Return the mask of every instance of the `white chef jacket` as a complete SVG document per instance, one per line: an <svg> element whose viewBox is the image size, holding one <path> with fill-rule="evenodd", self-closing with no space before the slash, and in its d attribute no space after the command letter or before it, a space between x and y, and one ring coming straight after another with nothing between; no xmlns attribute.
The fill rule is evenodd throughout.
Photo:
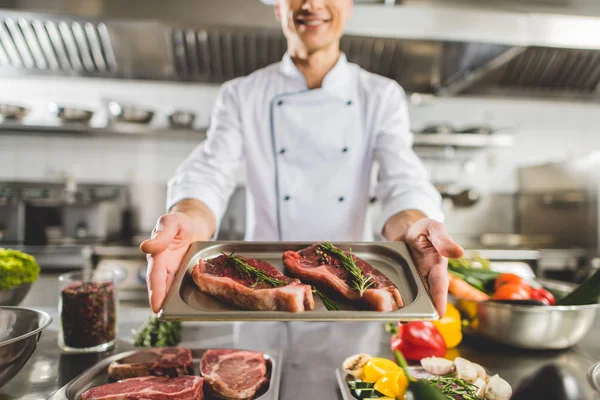
<svg viewBox="0 0 600 400"><path fill-rule="evenodd" d="M206 204L219 221L225 212L228 201L235 188L234 175L243 162L246 174L246 240L271 241L358 241L371 239L372 229L364 223L371 195L371 172L375 162L379 167L374 195L381 202L380 229L393 214L404 210L416 209L435 219L442 220L441 197L429 181L427 171L413 150L407 107L404 91L395 81L370 73L351 63L342 54L334 67L324 78L321 88L309 90L305 79L287 53L281 61L244 77L225 83L221 88L211 116L211 124L206 137L180 165L168 185L167 208L185 198L195 198Z"/></svg>

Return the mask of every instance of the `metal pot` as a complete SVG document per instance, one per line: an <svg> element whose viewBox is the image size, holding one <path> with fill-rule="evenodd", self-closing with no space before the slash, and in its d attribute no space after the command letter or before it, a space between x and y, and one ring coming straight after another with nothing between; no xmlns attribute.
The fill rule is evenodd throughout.
<svg viewBox="0 0 600 400"><path fill-rule="evenodd" d="M193 112L181 111L173 111L168 117L169 121L169 125L174 128L188 129L192 129L195 119L195 115Z"/></svg>
<svg viewBox="0 0 600 400"><path fill-rule="evenodd" d="M26 296L30 290L32 284L25 284L6 290L0 291L0 306L18 306L23 300Z"/></svg>
<svg viewBox="0 0 600 400"><path fill-rule="evenodd" d="M30 109L20 106L8 104L0 104L0 116L5 120L16 120L21 121L28 113Z"/></svg>
<svg viewBox="0 0 600 400"><path fill-rule="evenodd" d="M113 101L108 104L109 111L113 118L120 122L147 124L151 121L155 113L152 111L140 109L130 105L123 105Z"/></svg>
<svg viewBox="0 0 600 400"><path fill-rule="evenodd" d="M460 312L462 317L469 322L464 333L482 336L497 342L515 347L531 349L563 349L575 345L589 332L600 309L600 304L577 306L536 306L516 305L492 302L479 302L462 299L454 299L454 303ZM543 280L536 280L541 284L555 293L566 294L573 290L574 286L553 281Z"/></svg>
<svg viewBox="0 0 600 400"><path fill-rule="evenodd" d="M589 382L591 386L598 395L600 395L600 362L597 363L591 367L588 373L588 382Z"/></svg>
<svg viewBox="0 0 600 400"><path fill-rule="evenodd" d="M93 116L94 112L86 109L72 108L61 106L55 103L51 103L49 107L50 111L58 118L63 122L72 123L89 123L89 122Z"/></svg>
<svg viewBox="0 0 600 400"><path fill-rule="evenodd" d="M18 373L30 358L36 347L42 331L50 325L52 318L47 313L31 309L14 307L0 307L0 388L7 383Z"/></svg>

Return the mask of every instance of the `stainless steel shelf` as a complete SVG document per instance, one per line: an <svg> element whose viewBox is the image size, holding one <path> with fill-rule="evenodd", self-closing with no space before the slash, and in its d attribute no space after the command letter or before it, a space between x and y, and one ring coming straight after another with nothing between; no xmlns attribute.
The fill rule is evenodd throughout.
<svg viewBox="0 0 600 400"><path fill-rule="evenodd" d="M473 148L494 147L508 147L514 145L514 136L503 134L464 134L452 133L448 134L440 133L436 133L432 134L414 134L414 146L426 146L431 147L448 146Z"/></svg>
<svg viewBox="0 0 600 400"><path fill-rule="evenodd" d="M14 123L0 123L0 135L30 135L47 136L51 135L56 136L102 137L141 137L161 139L196 139L201 140L206 137L206 130L158 129L144 125L128 124L118 124L101 128L88 126L80 124L50 125L34 125Z"/></svg>

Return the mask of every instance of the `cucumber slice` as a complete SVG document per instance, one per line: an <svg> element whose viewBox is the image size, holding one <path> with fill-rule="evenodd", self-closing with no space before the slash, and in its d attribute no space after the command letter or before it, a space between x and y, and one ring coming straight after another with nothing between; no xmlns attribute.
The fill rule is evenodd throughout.
<svg viewBox="0 0 600 400"><path fill-rule="evenodd" d="M375 384L374 382L353 381L350 381L349 383L348 381L348 386L353 389L366 389L373 388Z"/></svg>

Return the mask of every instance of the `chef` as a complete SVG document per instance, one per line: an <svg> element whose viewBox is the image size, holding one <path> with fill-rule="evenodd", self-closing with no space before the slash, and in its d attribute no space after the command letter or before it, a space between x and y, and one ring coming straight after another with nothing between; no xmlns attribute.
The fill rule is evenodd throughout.
<svg viewBox="0 0 600 400"><path fill-rule="evenodd" d="M395 81L370 73L349 62L340 51L340 39L353 7L353 0L276 0L275 11L287 40L287 52L280 62L224 84L221 88L213 111L207 139L198 145L179 167L168 185L168 213L159 218L151 238L140 246L148 256L149 267L148 280L151 307L156 312L160 309L182 258L191 242L209 240L218 234L219 224L235 186L234 174L242 164L246 173L246 240L269 241L360 241L372 239L366 217L371 191L371 179L374 163L379 166L374 193L381 206L380 234L386 239L406 242L421 273L429 284L434 301L440 314L445 312L448 283L446 257L460 257L464 251L449 236L442 222L441 197L429 181L424 167L412 149L412 139L404 91Z"/></svg>

